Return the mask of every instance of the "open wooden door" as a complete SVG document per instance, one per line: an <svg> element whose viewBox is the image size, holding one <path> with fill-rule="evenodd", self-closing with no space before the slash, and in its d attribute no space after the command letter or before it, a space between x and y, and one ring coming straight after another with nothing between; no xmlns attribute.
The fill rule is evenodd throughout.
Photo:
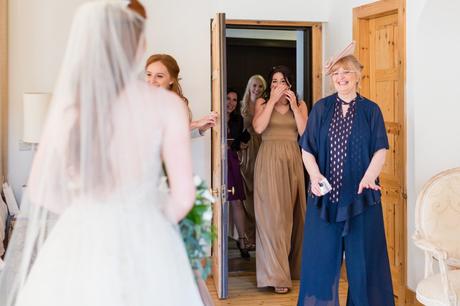
<svg viewBox="0 0 460 306"><path fill-rule="evenodd" d="M406 227L406 202L405 125L404 78L405 74L405 33L404 0L392 0L390 1L380 1L359 7L354 9L354 38L357 42L357 55L364 67L361 93L377 103L382 111L389 140L390 148L387 153L386 162L380 175L382 187L382 205L389 258L395 296L397 305L405 305L406 283L405 255Z"/></svg>
<svg viewBox="0 0 460 306"><path fill-rule="evenodd" d="M217 239L214 241L212 249L212 273L219 299L227 298L228 294L228 267L227 263L228 239L228 213L227 190L227 136L226 103L226 58L225 49L226 45L225 40L225 14L219 12L211 22L211 79L212 101L212 110L220 114L220 118L211 133L211 159L212 181L212 192L216 199L214 206L213 217L213 223L217 232Z"/></svg>

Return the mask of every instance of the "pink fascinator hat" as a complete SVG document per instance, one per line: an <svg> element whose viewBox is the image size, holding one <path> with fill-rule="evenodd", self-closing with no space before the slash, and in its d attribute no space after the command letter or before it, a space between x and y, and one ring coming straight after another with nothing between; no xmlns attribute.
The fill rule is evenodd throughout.
<svg viewBox="0 0 460 306"><path fill-rule="evenodd" d="M353 41L335 56L329 59L324 66L325 74L328 75L332 72L331 70L334 65L341 59L349 55L353 55L354 54L355 46L356 45L355 41Z"/></svg>

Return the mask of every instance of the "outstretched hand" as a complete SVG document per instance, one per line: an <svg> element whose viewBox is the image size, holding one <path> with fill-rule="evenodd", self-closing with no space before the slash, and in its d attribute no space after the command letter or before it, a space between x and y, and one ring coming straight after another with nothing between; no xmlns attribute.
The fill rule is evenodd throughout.
<svg viewBox="0 0 460 306"><path fill-rule="evenodd" d="M218 116L217 112L212 112L193 123L199 129L200 133L203 133L210 128L214 127L216 124Z"/></svg>
<svg viewBox="0 0 460 306"><path fill-rule="evenodd" d="M371 178L365 175L362 179L359 185L358 192L358 194L361 194L364 189L381 190L381 186L377 185L375 181L377 180L373 178Z"/></svg>

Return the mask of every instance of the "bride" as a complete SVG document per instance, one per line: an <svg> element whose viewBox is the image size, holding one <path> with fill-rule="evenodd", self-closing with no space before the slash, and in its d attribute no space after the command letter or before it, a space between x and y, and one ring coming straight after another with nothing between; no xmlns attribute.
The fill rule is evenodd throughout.
<svg viewBox="0 0 460 306"><path fill-rule="evenodd" d="M137 78L142 57L144 18L121 1L95 1L82 6L75 16L63 65L54 93L50 111L40 146L33 164L20 218L26 218L28 226L25 236L14 232L0 277L0 306L84 306L202 305L180 235L176 225L191 208L194 196L187 111L182 101L175 95L165 90L152 88ZM170 188L169 194L162 194L157 188L162 161L168 173Z"/></svg>

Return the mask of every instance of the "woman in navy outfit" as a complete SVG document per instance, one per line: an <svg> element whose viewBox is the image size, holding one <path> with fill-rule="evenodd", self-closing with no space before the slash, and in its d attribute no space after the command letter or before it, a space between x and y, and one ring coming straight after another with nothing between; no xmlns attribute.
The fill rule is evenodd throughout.
<svg viewBox="0 0 460 306"><path fill-rule="evenodd" d="M379 176L385 161L386 151L389 147L382 114L378 105L357 93L363 65L353 56L354 42L347 47L326 66L326 73L330 75L337 93L320 100L313 107L309 117L307 128L300 141L304 163L310 177L310 186L308 192L308 206L304 231L301 278L298 306L338 306L338 287L342 262L345 253L345 261L349 286L347 302L347 306L395 306L383 222ZM324 195L321 187L323 179L327 179L333 189Z"/></svg>

